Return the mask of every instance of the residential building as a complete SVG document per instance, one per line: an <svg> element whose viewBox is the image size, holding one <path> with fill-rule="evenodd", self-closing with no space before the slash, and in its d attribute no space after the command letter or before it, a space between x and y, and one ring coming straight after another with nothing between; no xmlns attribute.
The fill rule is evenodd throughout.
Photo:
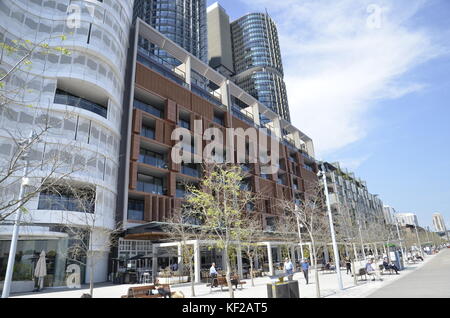
<svg viewBox="0 0 450 318"><path fill-rule="evenodd" d="M436 231L437 232L442 233L446 233L447 231L444 218L442 214L438 213L434 213L436 214L433 214L433 224Z"/></svg>
<svg viewBox="0 0 450 318"><path fill-rule="evenodd" d="M262 162L244 165L248 172L246 187L263 195L263 199L249 209L259 213L266 230L270 230L276 218L284 214L275 206L276 199L301 200L310 184L317 182L313 143L310 138L238 86L141 20L137 20L134 31L130 67L127 80L129 84L128 99L124 106L126 110L123 119L123 125L128 127L122 143L122 167L119 178L123 181L117 209L118 216L127 231L119 244L117 257L125 258L138 251L129 247L136 243L151 249L154 256L153 264L155 272L158 266L167 266L168 262L157 259L156 245L161 237L161 223L169 219L174 210L181 208L187 194L184 184L199 184L202 173L200 164L176 163L171 156L175 143L170 137L176 128L183 128L201 136L206 129L215 128L224 132L226 128L260 129L260 115L264 113L270 121L267 126L272 128L263 135L279 150L280 156L274 164L278 169L272 174L264 174ZM196 244L196 255L201 261L196 268L196 281L200 280L199 269L206 266L213 258L220 264L220 253ZM152 52L140 45L146 41L154 49L162 49L179 61L171 65L159 64L152 57ZM204 76L204 82L210 82L209 90L196 85L191 76L195 74ZM198 145L193 145L189 142L183 146L184 151L198 154ZM236 149L226 147L219 157L235 153ZM240 101L238 107L229 102L234 99ZM203 127L195 128L199 120ZM144 244L153 240L153 246Z"/></svg>
<svg viewBox="0 0 450 318"><path fill-rule="evenodd" d="M111 230L116 228L115 218L119 159L120 133L123 111L122 107L129 31L132 21L133 0L75 1L60 0L50 1L1 0L0 5L0 42L10 44L28 41L28 45L48 44L51 49L64 46L69 48L71 54L58 54L56 50L50 50L49 54L35 52L30 58L30 66L12 74L7 82L7 87L27 93L15 95L14 102L8 103L0 112L0 164L9 163L14 147L12 136L29 136L32 130L39 130L43 123L50 122L50 129L33 148L30 164L34 164L58 152L65 162L58 170L59 174L71 173L65 184L60 184L57 192L47 191L32 199L26 206L28 212L20 231L14 275L17 279L29 279L32 289L35 285L31 279L35 259L42 251L46 251L48 264L46 286L65 286L66 267L70 262L66 253L73 242L72 238L65 229L66 225L85 227L80 212L90 212L96 215L96 222L90 240L107 240L104 229ZM13 215L0 225L0 281L4 279L11 240ZM107 281L109 249L92 244L95 257L94 279L97 283ZM91 211L80 211L81 207L75 203L74 193L66 186L70 182L71 187L79 189L89 188L91 198L95 198L95 206L90 207ZM2 70L10 69L17 61L15 54L6 54L2 50L0 64ZM6 189L0 189L0 194L14 198L18 197L21 182L16 182ZM37 185L50 168L43 166L40 170L29 174L31 185ZM85 276L84 266L81 275ZM93 257L86 260L91 263Z"/></svg>
<svg viewBox="0 0 450 318"><path fill-rule="evenodd" d="M396 216L398 221L401 226L413 225L414 226L419 226L417 215L416 215L412 213L398 213Z"/></svg>
<svg viewBox="0 0 450 318"><path fill-rule="evenodd" d="M344 208L350 213L349 217L357 224L360 224L364 230L368 225L373 222L385 222L383 206L383 202L379 199L377 195L371 194L368 190L367 183L357 177L351 172L345 169L341 168L339 163L331 163L325 162L323 165L326 171L328 189L330 197L330 202L332 207L332 211L337 214L341 213Z"/></svg>
<svg viewBox="0 0 450 318"><path fill-rule="evenodd" d="M155 28L165 36L204 62L207 62L208 53L207 22L206 9L207 7L206 0L136 0L134 8L134 19L139 18ZM164 52L159 51L155 54L163 59L169 56Z"/></svg>
<svg viewBox="0 0 450 318"><path fill-rule="evenodd" d="M397 223L396 214L396 210L393 208L389 206L385 205L383 209L384 211L384 215L386 223L387 224L392 225L396 225Z"/></svg>
<svg viewBox="0 0 450 318"><path fill-rule="evenodd" d="M267 13L250 13L230 23L229 28L227 25L229 18L224 9L217 3L208 7L208 33L210 39L216 39L216 43L210 47L209 56L211 66L233 80L237 85L288 122L291 121L286 88L277 28L275 23ZM261 115L260 121L264 124L270 120ZM232 53L233 62L231 67L230 49Z"/></svg>

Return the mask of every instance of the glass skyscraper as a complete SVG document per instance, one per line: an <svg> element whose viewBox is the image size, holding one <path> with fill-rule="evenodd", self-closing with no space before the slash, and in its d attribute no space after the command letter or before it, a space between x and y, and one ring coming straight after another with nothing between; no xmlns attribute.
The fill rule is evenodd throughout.
<svg viewBox="0 0 450 318"><path fill-rule="evenodd" d="M208 55L207 31L206 0L136 0L134 8L134 19L138 17L156 29L168 38L189 52L203 61L207 63ZM159 53L160 56L164 54Z"/></svg>
<svg viewBox="0 0 450 318"><path fill-rule="evenodd" d="M277 29L275 24L268 14L260 13L252 13L242 17L231 23L232 48L235 72L234 79L235 83L286 120L290 122L290 113L288 103L286 87L283 79L284 75Z"/></svg>

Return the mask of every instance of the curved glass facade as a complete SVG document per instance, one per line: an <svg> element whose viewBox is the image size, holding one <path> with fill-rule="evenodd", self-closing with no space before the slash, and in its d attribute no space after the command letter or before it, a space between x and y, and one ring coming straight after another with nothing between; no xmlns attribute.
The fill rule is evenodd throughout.
<svg viewBox="0 0 450 318"><path fill-rule="evenodd" d="M245 90L283 118L290 121L290 116L286 88L285 84L283 79L284 75L277 29L275 23L267 14L259 13L253 13L242 17L231 24L234 63L236 75L234 79L237 85Z"/></svg>
<svg viewBox="0 0 450 318"><path fill-rule="evenodd" d="M195 56L207 63L208 54L207 41L206 0L136 0L134 8L134 18L138 17L156 29L168 38L176 43ZM159 55L163 55L162 51Z"/></svg>
<svg viewBox="0 0 450 318"><path fill-rule="evenodd" d="M95 194L95 205L92 209L97 221L93 234L101 238L103 229L114 229L116 225L115 214L116 208L121 127L123 110L124 82L129 33L132 22L133 0L117 1L113 0L93 1L71 0L36 1L22 0L0 0L0 43L10 44L23 39L35 44L42 42L53 48L65 46L71 54L58 54L57 50L48 52L35 51L30 58L31 64L10 75L4 87L21 92L0 111L0 149L0 166L9 161L14 153L12 136L28 135L32 129L39 131L49 123L49 130L33 148L34 157L30 161L30 165L39 165L43 158L53 158L57 153L65 158L57 173L69 174L71 184L78 187L92 187ZM41 204L50 197L42 192L27 204L32 222L23 231L29 231L33 225L40 228L33 241L53 239L55 236L65 238L65 232L51 230L56 227L63 227L69 218L75 225L83 225L77 208L65 195L59 195L52 206ZM105 281L107 272L107 254L102 250L96 250L99 254L98 266L95 270L95 281ZM17 62L18 56L11 54L2 54L0 61L0 72L9 69ZM47 165L43 165L30 176L30 183L37 184L46 176ZM10 228L0 228L0 235L10 235ZM9 194L12 198L18 193L19 188L13 187ZM56 278L48 284L58 285L62 282ZM61 42L61 35L65 35L65 41Z"/></svg>

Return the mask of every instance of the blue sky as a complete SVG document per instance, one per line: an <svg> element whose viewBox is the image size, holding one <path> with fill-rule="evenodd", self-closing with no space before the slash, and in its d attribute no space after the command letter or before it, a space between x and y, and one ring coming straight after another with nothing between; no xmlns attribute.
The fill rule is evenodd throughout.
<svg viewBox="0 0 450 318"><path fill-rule="evenodd" d="M299 128L314 139L317 157L331 162L338 161L368 182L369 191L380 195L385 204L390 205L400 212L409 212L418 214L420 224L424 226L432 225L431 217L434 212L442 212L450 229L450 171L449 167L450 149L450 0L285 0L281 1L263 0L225 0L219 2L233 19L249 12L267 10L278 26L293 123Z"/></svg>

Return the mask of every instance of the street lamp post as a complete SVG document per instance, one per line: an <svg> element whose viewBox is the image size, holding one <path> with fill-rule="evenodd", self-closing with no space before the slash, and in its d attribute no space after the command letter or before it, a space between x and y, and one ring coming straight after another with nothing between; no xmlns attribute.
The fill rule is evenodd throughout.
<svg viewBox="0 0 450 318"><path fill-rule="evenodd" d="M19 193L19 198L16 207L17 210L16 213L13 230L9 255L2 294L2 298L8 298L10 294L11 287L14 269L16 252L18 243L20 225L22 214L21 204L25 197L26 193L26 187L30 184L28 176L29 170L29 163L28 148L32 142L34 138L34 132L29 138L20 144L25 150L23 159L26 161L24 168L21 180L21 185Z"/></svg>
<svg viewBox="0 0 450 318"><path fill-rule="evenodd" d="M343 290L343 285L340 267L340 259L338 247L337 245L335 232L334 227L333 218L331 208L329 195L328 190L327 182L326 177L325 166L322 162L322 176L325 190L326 202L329 220L333 247L334 257L335 261L335 265L337 273L338 281L338 285L340 290Z"/></svg>
<svg viewBox="0 0 450 318"><path fill-rule="evenodd" d="M301 258L302 260L305 259L304 254L302 238L301 234L301 230L303 227L300 221L298 216L296 217L298 230L299 236L299 240L300 246ZM297 209L298 209L297 205L296 208Z"/></svg>

